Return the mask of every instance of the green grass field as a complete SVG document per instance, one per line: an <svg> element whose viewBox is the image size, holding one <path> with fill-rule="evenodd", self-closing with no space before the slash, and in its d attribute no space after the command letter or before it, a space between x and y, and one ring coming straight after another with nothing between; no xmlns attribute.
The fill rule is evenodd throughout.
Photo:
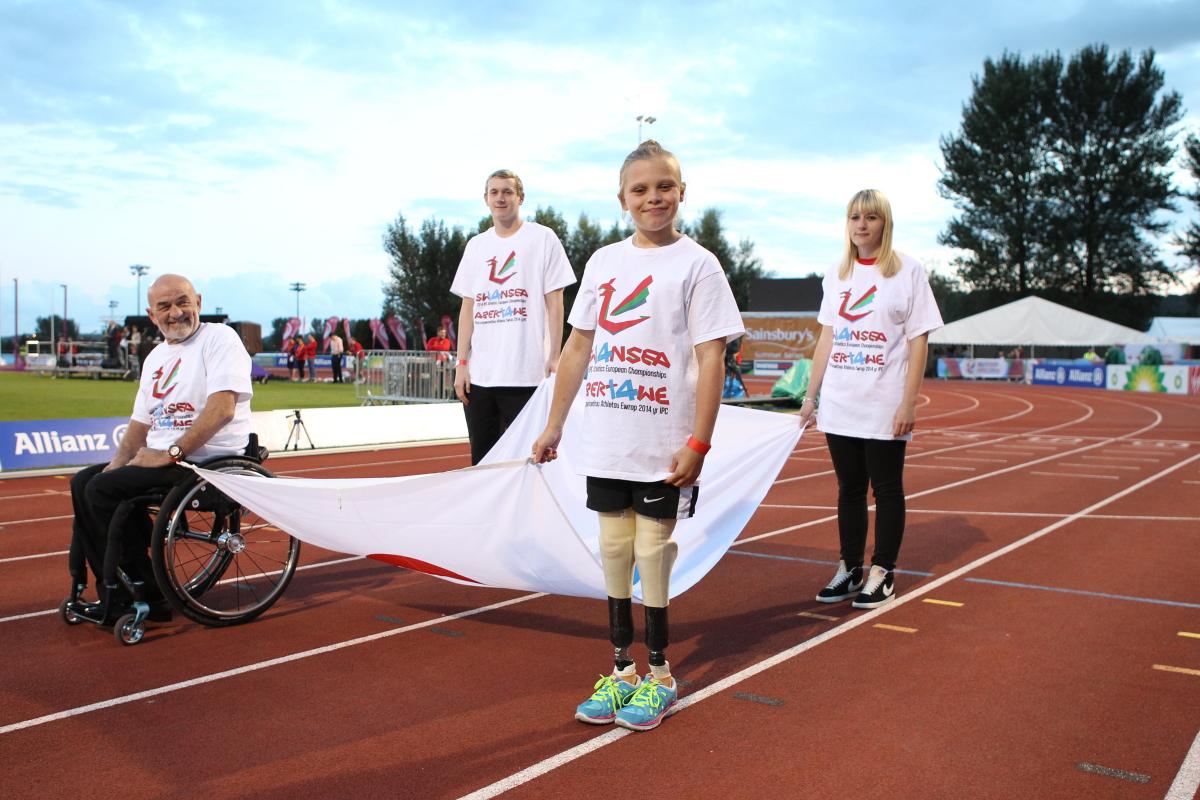
<svg viewBox="0 0 1200 800"><path fill-rule="evenodd" d="M123 416L131 414L137 385L134 381L52 378L25 372L0 372L0 421ZM253 411L345 406L358 406L353 384L316 383L312 384L272 380L266 384L254 384Z"/></svg>

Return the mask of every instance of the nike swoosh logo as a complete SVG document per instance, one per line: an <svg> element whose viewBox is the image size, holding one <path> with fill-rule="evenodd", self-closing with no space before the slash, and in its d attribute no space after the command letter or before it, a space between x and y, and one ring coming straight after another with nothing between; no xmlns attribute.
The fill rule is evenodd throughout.
<svg viewBox="0 0 1200 800"><path fill-rule="evenodd" d="M648 503L652 503L661 501L666 497L664 496L656 498L644 498L644 502Z"/></svg>

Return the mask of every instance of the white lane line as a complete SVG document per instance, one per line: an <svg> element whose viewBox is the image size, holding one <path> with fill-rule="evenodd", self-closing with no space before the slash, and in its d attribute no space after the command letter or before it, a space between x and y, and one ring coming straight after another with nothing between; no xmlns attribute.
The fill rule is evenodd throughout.
<svg viewBox="0 0 1200 800"><path fill-rule="evenodd" d="M908 463L905 467L912 468L919 468L958 471L977 471L976 467L953 465L925 464L918 464Z"/></svg>
<svg viewBox="0 0 1200 800"><path fill-rule="evenodd" d="M938 455L933 457L938 460L963 461L1002 463L1009 463L1008 459L1000 459L975 456L946 456Z"/></svg>
<svg viewBox="0 0 1200 800"><path fill-rule="evenodd" d="M57 556L67 555L69 550L59 551L36 554L12 557L4 558L0 558L0 564Z"/></svg>
<svg viewBox="0 0 1200 800"><path fill-rule="evenodd" d="M60 495L68 495L70 491L51 490L47 490L40 493L17 495L0 496L0 501L20 499L43 498Z"/></svg>
<svg viewBox="0 0 1200 800"><path fill-rule="evenodd" d="M401 627L287 655L280 657L190 679L143 691L77 707L0 727L0 735L6 734L77 716L229 678L387 638L393 636L480 614L546 596L544 592L527 595Z"/></svg>
<svg viewBox="0 0 1200 800"><path fill-rule="evenodd" d="M927 509L910 507L906 509L906 514L922 514L1030 518L1060 519L1071 515L1071 513L995 511L987 511L959 509ZM1178 522L1200 522L1200 516L1129 515L1109 514L1088 514L1082 518L1089 519L1115 521L1155 521ZM777 504L760 504L761 508L834 511L838 507L829 505Z"/></svg>
<svg viewBox="0 0 1200 800"><path fill-rule="evenodd" d="M1157 457L1152 458L1148 458L1128 456L1109 456L1098 454L1087 454L1080 457L1093 460L1108 460L1124 462L1137 461L1152 463L1156 463L1162 459Z"/></svg>
<svg viewBox="0 0 1200 800"><path fill-rule="evenodd" d="M876 618L920 597L970 572L1047 535L1082 516L1121 498L1200 457L1196 455L1092 505L1074 515L1055 522L1016 541L908 592L884 606L855 617L814 637L767 658L681 699L677 705L681 711L860 626L875 622ZM615 729L560 753L464 796L459 800L487 800L519 786L633 733L624 729Z"/></svg>
<svg viewBox="0 0 1200 800"><path fill-rule="evenodd" d="M1193 800L1200 791L1200 733L1197 733L1187 754L1184 759L1174 780L1163 800Z"/></svg>
<svg viewBox="0 0 1200 800"><path fill-rule="evenodd" d="M51 521L58 521L66 519L72 519L74 515L72 514L46 517L7 521L0 521L0 530L9 526Z"/></svg>
<svg viewBox="0 0 1200 800"><path fill-rule="evenodd" d="M1075 468L1081 468L1086 469L1093 468L1106 469L1129 470L1140 471L1147 467L1141 466L1103 464L1070 463L1064 462L1060 466Z"/></svg>
<svg viewBox="0 0 1200 800"><path fill-rule="evenodd" d="M1184 484L1195 485L1200 485L1200 480L1186 480L1182 481Z"/></svg>
<svg viewBox="0 0 1200 800"><path fill-rule="evenodd" d="M278 472L277 475L294 475L315 472L321 472L377 466L457 459L470 459L469 453L460 453L409 459L386 460L343 465L337 465L316 467L296 469Z"/></svg>
<svg viewBox="0 0 1200 800"><path fill-rule="evenodd" d="M298 566L296 572L317 568L336 565L358 560L367 560L362 556L354 556ZM49 615L57 613L58 609L56 608L40 611L32 612L6 617L0 617L0 623L14 621L36 617ZM226 583L234 579L227 579L221 583Z"/></svg>
<svg viewBox="0 0 1200 800"><path fill-rule="evenodd" d="M1098 479L1117 480L1119 476L1107 475L1100 475L1079 473L1063 472L1033 471L1029 474L1044 476L1070 478L1081 478Z"/></svg>

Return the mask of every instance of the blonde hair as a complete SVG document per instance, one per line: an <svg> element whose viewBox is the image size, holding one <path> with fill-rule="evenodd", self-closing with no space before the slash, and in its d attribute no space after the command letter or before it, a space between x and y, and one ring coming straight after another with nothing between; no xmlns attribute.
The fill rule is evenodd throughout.
<svg viewBox="0 0 1200 800"><path fill-rule="evenodd" d="M683 183L679 161L673 153L665 149L656 141L648 138L626 156L620 171L620 178L619 195L624 193L626 173L631 164L637 161L659 159L667 160L673 165L677 180L682 185Z"/></svg>
<svg viewBox="0 0 1200 800"><path fill-rule="evenodd" d="M524 202L524 195L523 184L520 178L514 171L506 169L499 169L490 174L485 181L485 199L488 191L488 185L493 178L510 179L514 181L514 187L517 194L521 201Z"/></svg>
<svg viewBox="0 0 1200 800"><path fill-rule="evenodd" d="M858 192L853 196L847 206L846 216L845 249L839 269L839 279L847 280L851 277L855 262L859 259L858 249L851 239L849 217L856 211L880 216L884 220L881 243L875 257L875 265L882 277L889 278L897 274L901 267L900 257L893 249L892 243L893 229L893 218L890 204L885 195L875 189L866 189Z"/></svg>

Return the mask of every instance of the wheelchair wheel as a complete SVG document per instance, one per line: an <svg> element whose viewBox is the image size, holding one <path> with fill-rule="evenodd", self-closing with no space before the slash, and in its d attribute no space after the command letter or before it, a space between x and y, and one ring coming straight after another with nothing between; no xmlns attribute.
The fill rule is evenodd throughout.
<svg viewBox="0 0 1200 800"><path fill-rule="evenodd" d="M151 556L157 583L171 604L187 617L206 626L220 627L248 622L269 609L281 595L291 579L299 559L300 542L225 495L196 475L170 490L156 517L151 549ZM268 470L249 460L232 458L206 466L225 473L274 477Z"/></svg>
<svg viewBox="0 0 1200 800"><path fill-rule="evenodd" d="M70 605L72 601L73 597L67 597L62 602L58 610L61 618L65 624L72 626L80 624L85 621L78 616L71 610Z"/></svg>
<svg viewBox="0 0 1200 800"><path fill-rule="evenodd" d="M136 645L143 639L145 632L145 627L143 623L135 623L136 615L132 613L127 613L119 618L116 622L113 629L115 638L120 644L128 646Z"/></svg>

